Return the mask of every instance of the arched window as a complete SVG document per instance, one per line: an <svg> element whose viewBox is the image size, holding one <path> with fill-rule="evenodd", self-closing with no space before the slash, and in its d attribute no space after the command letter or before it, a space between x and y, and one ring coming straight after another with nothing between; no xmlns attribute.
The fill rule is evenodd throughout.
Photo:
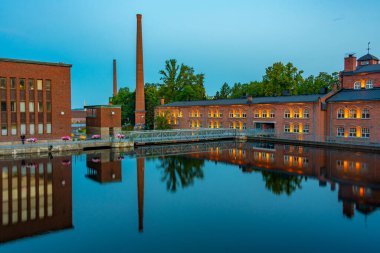
<svg viewBox="0 0 380 253"><path fill-rule="evenodd" d="M286 109L284 113L284 117L286 118L290 118L290 110Z"/></svg>
<svg viewBox="0 0 380 253"><path fill-rule="evenodd" d="M357 113L356 109L350 109L349 112L349 117L350 119L354 119L357 118Z"/></svg>
<svg viewBox="0 0 380 253"><path fill-rule="evenodd" d="M262 113L262 118L267 118L267 110L263 110Z"/></svg>
<svg viewBox="0 0 380 253"><path fill-rule="evenodd" d="M366 108L365 107L362 111L362 113L361 118L364 119L369 119L370 117L369 110Z"/></svg>
<svg viewBox="0 0 380 253"><path fill-rule="evenodd" d="M260 111L256 110L254 112L254 118L259 118L259 112Z"/></svg>
<svg viewBox="0 0 380 253"><path fill-rule="evenodd" d="M299 118L299 110L298 109L294 109L294 112L293 117L295 118Z"/></svg>
<svg viewBox="0 0 380 253"><path fill-rule="evenodd" d="M309 118L309 109L304 109L303 112L303 118Z"/></svg>
<svg viewBox="0 0 380 253"><path fill-rule="evenodd" d="M275 118L275 111L274 110L270 110L270 118Z"/></svg>
<svg viewBox="0 0 380 253"><path fill-rule="evenodd" d="M371 80L367 80L366 83L366 89L372 89L373 87L373 81Z"/></svg>
<svg viewBox="0 0 380 253"><path fill-rule="evenodd" d="M299 133L299 124L297 123L295 123L293 128L293 132L295 133Z"/></svg>
<svg viewBox="0 0 380 253"><path fill-rule="evenodd" d="M354 89L360 89L361 87L361 83L362 82L358 81L354 83Z"/></svg>
<svg viewBox="0 0 380 253"><path fill-rule="evenodd" d="M338 108L337 115L338 120L339 119L343 119L344 117L344 111L341 107L339 110Z"/></svg>

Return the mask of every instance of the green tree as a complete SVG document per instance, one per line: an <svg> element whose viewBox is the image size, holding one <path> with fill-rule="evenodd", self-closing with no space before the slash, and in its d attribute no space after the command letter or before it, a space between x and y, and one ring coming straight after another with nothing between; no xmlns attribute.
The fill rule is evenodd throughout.
<svg viewBox="0 0 380 253"><path fill-rule="evenodd" d="M134 114L135 112L135 92L131 92L128 87L124 87L119 89L117 96L113 97L111 102L115 105L121 105L121 109L122 113L121 117L122 119L122 125L127 125L134 126L135 120Z"/></svg>
<svg viewBox="0 0 380 253"><path fill-rule="evenodd" d="M262 171L262 176L265 183L266 188L272 192L277 195L285 194L289 196L296 190L302 188L301 184L303 179L301 176L292 175L284 174L276 172Z"/></svg>
<svg viewBox="0 0 380 253"><path fill-rule="evenodd" d="M164 130L171 129L171 125L169 123L168 118L170 117L169 112L170 111L166 111L163 115L156 115L155 118L154 123L156 131L157 130Z"/></svg>
<svg viewBox="0 0 380 253"><path fill-rule="evenodd" d="M145 100L146 114L145 118L146 118L145 128L148 129L154 129L155 119L155 114L154 110L156 106L158 106L160 102L160 98L158 92L158 90L159 84L154 84L146 83L145 86Z"/></svg>
<svg viewBox="0 0 380 253"><path fill-rule="evenodd" d="M221 99L225 99L229 98L231 93L231 89L228 84L229 83L224 83L221 88L220 91L220 97Z"/></svg>

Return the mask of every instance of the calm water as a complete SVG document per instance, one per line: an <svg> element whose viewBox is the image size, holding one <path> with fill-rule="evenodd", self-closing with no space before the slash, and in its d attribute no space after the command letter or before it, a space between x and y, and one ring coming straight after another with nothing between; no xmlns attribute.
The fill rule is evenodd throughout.
<svg viewBox="0 0 380 253"><path fill-rule="evenodd" d="M205 252L378 252L380 229L380 155L367 153L317 149L306 147L252 143L222 142L160 147L147 147L132 151L116 152L108 150L94 151L73 155L34 158L28 157L0 161L2 172L0 203L0 252Z"/></svg>

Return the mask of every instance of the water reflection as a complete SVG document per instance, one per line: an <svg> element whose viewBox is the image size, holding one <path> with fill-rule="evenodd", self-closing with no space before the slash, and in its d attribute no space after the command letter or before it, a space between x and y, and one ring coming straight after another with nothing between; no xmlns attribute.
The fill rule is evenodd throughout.
<svg viewBox="0 0 380 253"><path fill-rule="evenodd" d="M98 150L93 152L86 154L86 158L87 172L86 177L87 177L95 181L100 183L104 183L121 182L122 180L121 162L124 158L123 153L119 152L114 152L110 150Z"/></svg>
<svg viewBox="0 0 380 253"><path fill-rule="evenodd" d="M5 242L21 238L63 229L72 228L72 173L71 156L56 157L52 159L50 156L45 158L27 158L19 160L4 160L0 162L1 166L1 175L0 188L2 191L0 203L1 220L0 231L0 242Z"/></svg>

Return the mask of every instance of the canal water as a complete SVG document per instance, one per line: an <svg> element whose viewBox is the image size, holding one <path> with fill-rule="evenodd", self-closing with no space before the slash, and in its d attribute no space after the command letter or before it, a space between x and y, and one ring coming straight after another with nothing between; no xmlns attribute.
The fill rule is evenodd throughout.
<svg viewBox="0 0 380 253"><path fill-rule="evenodd" d="M231 141L164 146L141 147L133 151L123 150L97 150L77 154L47 155L40 157L17 157L7 160L1 160L0 201L0 252L207 252L378 252L380 226L380 154L344 151L297 146L247 142L241 143Z"/></svg>

